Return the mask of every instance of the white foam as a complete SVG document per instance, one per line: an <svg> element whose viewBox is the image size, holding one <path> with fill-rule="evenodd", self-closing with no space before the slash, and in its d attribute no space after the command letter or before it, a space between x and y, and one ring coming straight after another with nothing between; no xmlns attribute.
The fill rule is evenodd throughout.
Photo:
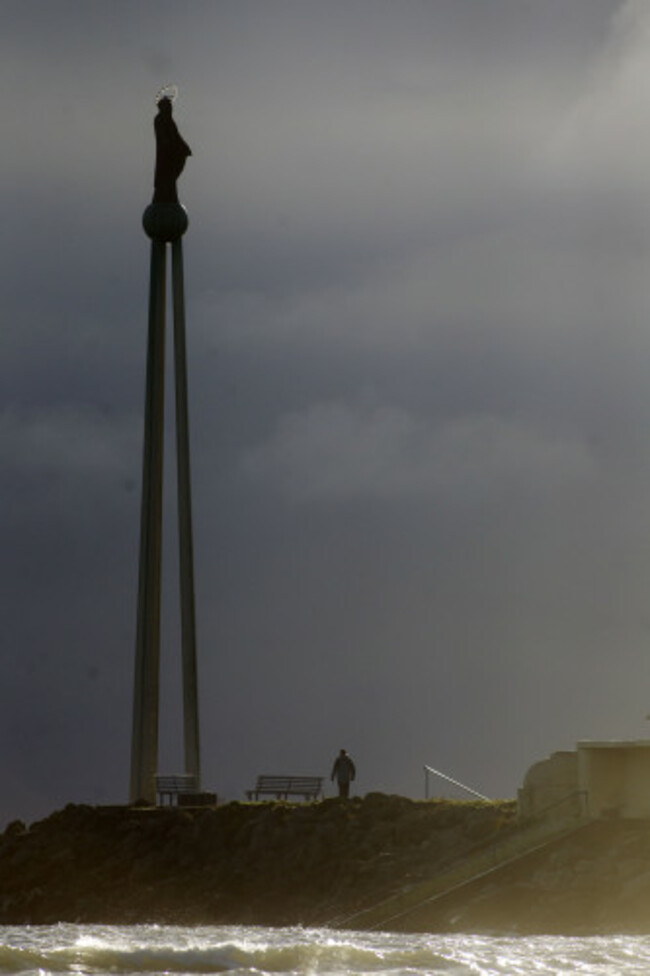
<svg viewBox="0 0 650 976"><path fill-rule="evenodd" d="M561 938L557 937L510 938L469 935L407 935L388 933L361 933L322 929L242 927L102 926L61 925L29 927L0 927L0 973L46 976L70 973L97 976L147 976L152 973L193 974L227 973L231 976L376 976L463 976L468 973L483 976L555 976L566 973L594 976L646 976L650 971L650 937Z"/></svg>

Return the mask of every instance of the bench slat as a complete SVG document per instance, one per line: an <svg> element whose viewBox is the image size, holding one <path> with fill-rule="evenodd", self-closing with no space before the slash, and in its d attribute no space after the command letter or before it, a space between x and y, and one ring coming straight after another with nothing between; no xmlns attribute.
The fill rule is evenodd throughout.
<svg viewBox="0 0 650 976"><path fill-rule="evenodd" d="M260 794L267 795L274 795L278 798L286 798L290 795L298 795L306 799L315 799L322 794L322 787L323 777L304 776L259 775L254 789L246 791L249 800L254 797L257 801Z"/></svg>
<svg viewBox="0 0 650 976"><path fill-rule="evenodd" d="M156 787L156 792L162 801L167 796L172 804L173 798L182 794L193 793L197 792L198 786L198 781L196 776L192 774L178 774L176 775L156 775L155 779Z"/></svg>

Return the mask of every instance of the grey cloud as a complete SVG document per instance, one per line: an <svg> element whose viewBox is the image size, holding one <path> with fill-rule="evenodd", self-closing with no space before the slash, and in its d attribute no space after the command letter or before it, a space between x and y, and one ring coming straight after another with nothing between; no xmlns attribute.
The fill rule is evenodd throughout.
<svg viewBox="0 0 650 976"><path fill-rule="evenodd" d="M299 500L357 497L401 498L429 497L432 505L443 501L453 507L460 497L483 505L494 496L534 492L547 496L566 481L588 483L594 473L593 459L585 444L573 444L513 420L487 416L468 416L431 426L403 409L334 403L312 405L305 414L281 418L268 443L250 449L242 458L244 473Z"/></svg>
<svg viewBox="0 0 650 976"><path fill-rule="evenodd" d="M236 796L263 770L321 771L343 744L359 759L360 787L421 795L421 764L427 761L488 793L513 794L528 763L583 736L642 735L647 671L648 496L647 177L643 108L648 44L645 5L594 0L409 2L236 2L75 4L22 2L3 5L4 152L2 426L3 649L0 712L8 781L1 817L32 817L66 801L121 802L128 777L148 259L139 217L151 194L153 96L163 82L181 85L176 120L194 151L180 183L191 216L185 247L205 781L223 797ZM168 434L165 512L162 768L181 764L172 431Z"/></svg>

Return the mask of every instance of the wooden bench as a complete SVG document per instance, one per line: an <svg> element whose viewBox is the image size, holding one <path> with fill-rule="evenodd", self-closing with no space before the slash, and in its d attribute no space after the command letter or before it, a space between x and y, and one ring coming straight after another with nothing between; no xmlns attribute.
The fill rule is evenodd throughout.
<svg viewBox="0 0 650 976"><path fill-rule="evenodd" d="M169 805L173 804L175 797L177 800L180 794L187 794L196 793L198 788L197 776L191 774L179 774L175 775L156 775L156 792L161 805L165 805L165 797L169 797Z"/></svg>
<svg viewBox="0 0 650 976"><path fill-rule="evenodd" d="M249 800L258 800L260 796L269 795L273 796L277 799L286 799L290 796L299 796L306 800L315 800L322 796L322 789L323 777L309 776L289 776L259 775L257 780L255 788L245 792Z"/></svg>

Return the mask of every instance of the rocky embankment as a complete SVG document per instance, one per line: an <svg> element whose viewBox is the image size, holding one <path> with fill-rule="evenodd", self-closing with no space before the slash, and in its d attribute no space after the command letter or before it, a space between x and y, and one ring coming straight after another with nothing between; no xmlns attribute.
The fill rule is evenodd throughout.
<svg viewBox="0 0 650 976"><path fill-rule="evenodd" d="M401 797L373 794L345 801L330 799L314 804L240 803L197 809L70 806L28 827L12 823L0 838L0 924L50 923L64 921L119 923L350 925L438 931L593 932L631 931L650 932L650 822L595 823L548 844L442 896L429 894L439 880L443 891L460 866L478 864L487 852L506 851L524 835L516 823L514 802L412 801ZM397 917L394 905L403 907L404 892L414 906Z"/></svg>
<svg viewBox="0 0 650 976"><path fill-rule="evenodd" d="M49 923L63 921L126 923L153 921L181 923L324 924L371 905L405 885L424 880L436 866L441 867L510 827L514 816L513 803L461 803L422 801L371 793L363 799L331 799L309 804L235 802L212 808L158 808L69 806L26 829L19 822L10 825L0 839L0 923Z"/></svg>

